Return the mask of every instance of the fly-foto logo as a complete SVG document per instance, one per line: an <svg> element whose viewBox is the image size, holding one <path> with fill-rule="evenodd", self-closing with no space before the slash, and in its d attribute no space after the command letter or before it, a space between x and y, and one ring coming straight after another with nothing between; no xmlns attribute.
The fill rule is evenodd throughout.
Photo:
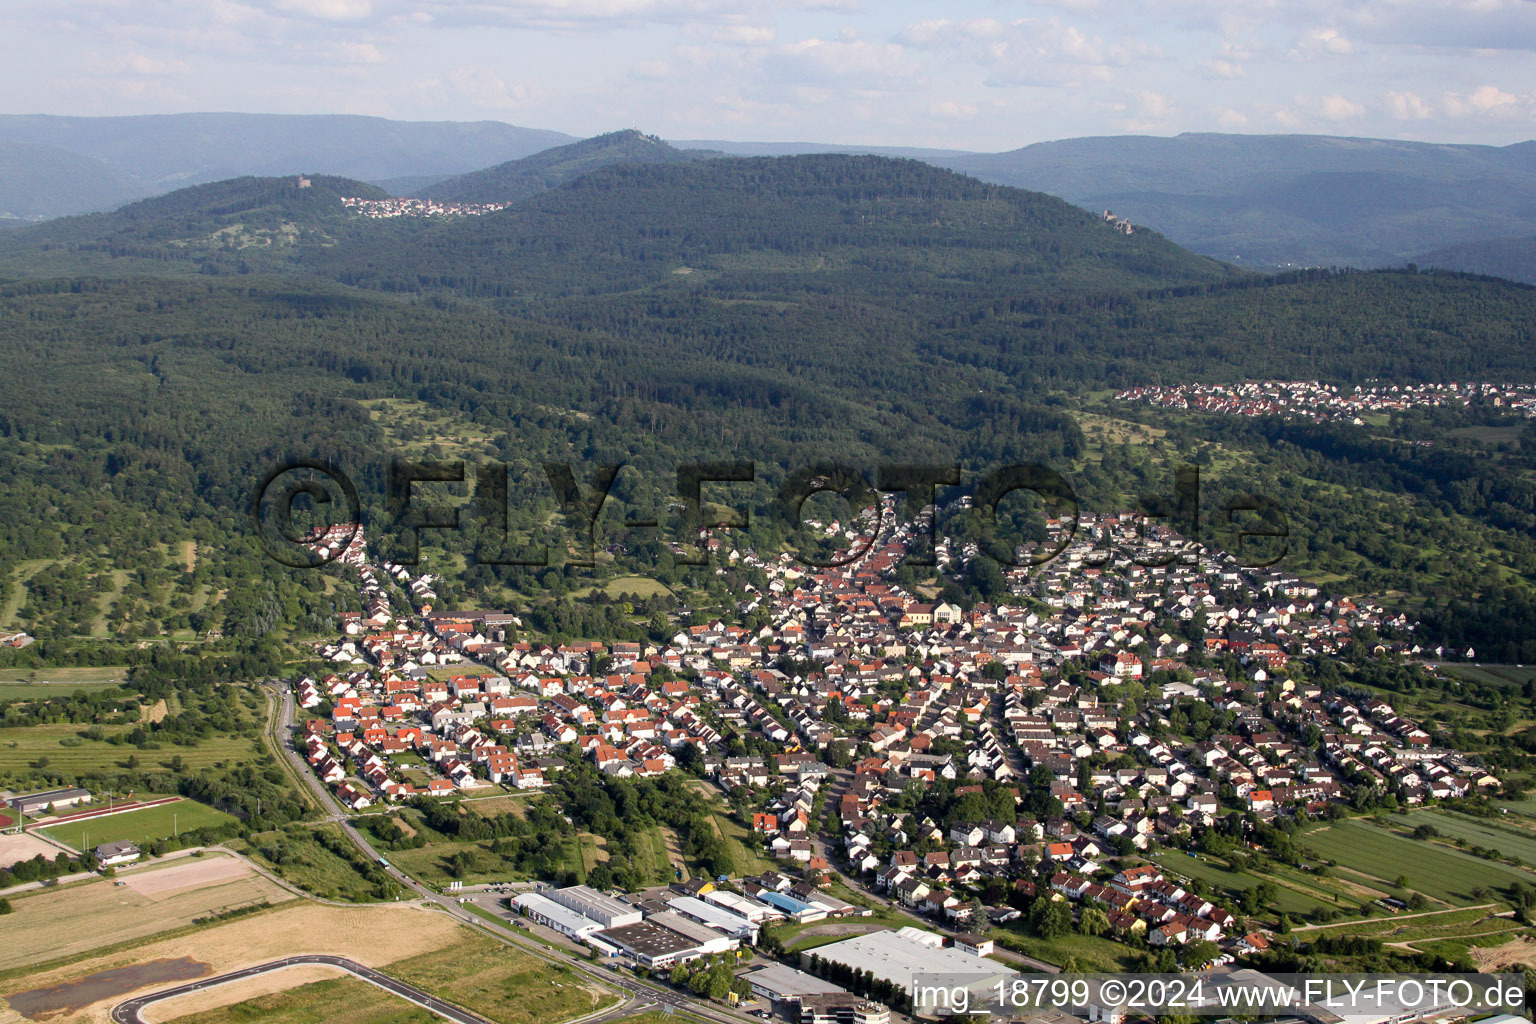
<svg viewBox="0 0 1536 1024"><path fill-rule="evenodd" d="M968 482L967 494L941 502L938 488L967 484L958 465L882 464L869 476L856 467L819 461L791 470L755 514L776 521L794 560L811 569L853 565L872 550L883 533L891 499L905 496L906 530L916 541L903 559L907 565L934 566L944 518L967 517L964 535L980 554L1007 568L1040 566L1063 554L1077 533L1080 509L1077 493L1062 473L1040 464L1002 466ZM475 537L473 564L540 568L554 564L548 543L515 546L510 539L508 464L491 461L473 467L474 500L468 511L417 502L417 484L468 485L471 470L464 461L395 461L385 473L383 516L369 531L392 540L397 564L418 565L422 530L458 531ZM292 568L317 568L341 556L364 520L359 493L350 476L332 462L298 458L273 468L253 491L249 513L253 530L269 557ZM684 463L676 469L676 517L668 524L654 518L627 518L618 525L629 531L654 531L672 541L678 565L708 565L708 552L697 547L700 536L717 529L752 530L752 487L760 482L755 464L746 461ZM1205 525L1198 467L1182 466L1175 469L1171 497L1144 497L1138 516L1144 539L1151 539L1163 525L1179 543L1151 545L1129 557L1144 569L1164 567L1198 549ZM550 462L541 467L573 540L561 563L577 567L594 565L598 523L623 464L599 465L582 485L570 464ZM1233 543L1232 557L1240 567L1257 569L1276 565L1288 551L1289 523L1278 503L1263 495L1244 494L1224 500L1214 511L1216 528ZM1006 498L1018 493L1034 496L1052 528L1044 539L1023 545L1000 537L997 512ZM819 494L832 494L844 500L858 529L847 530L848 547L833 551L807 527L805 504ZM306 498L311 512L332 512L325 545L316 546L314 530L300 530L293 517ZM735 503L703 502L704 485L738 488ZM731 510L723 515L705 513L723 506Z"/></svg>

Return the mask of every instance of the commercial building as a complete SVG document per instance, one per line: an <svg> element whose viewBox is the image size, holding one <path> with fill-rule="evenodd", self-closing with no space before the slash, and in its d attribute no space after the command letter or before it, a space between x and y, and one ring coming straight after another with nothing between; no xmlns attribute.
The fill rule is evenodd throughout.
<svg viewBox="0 0 1536 1024"><path fill-rule="evenodd" d="M689 896L674 898L667 901L667 906L673 911L687 918L718 930L729 936L752 944L756 943L760 927L752 922L727 911L723 908L697 898Z"/></svg>
<svg viewBox="0 0 1536 1024"><path fill-rule="evenodd" d="M533 920L560 933L579 940L585 940L593 933L599 931L604 927L603 923L590 918L537 893L527 893L515 897L510 901L514 907Z"/></svg>
<svg viewBox="0 0 1536 1024"><path fill-rule="evenodd" d="M614 928L639 923L644 916L641 910L625 902L608 896L584 885L579 885L553 890L547 890L542 894L554 902L583 916L598 922L605 928Z"/></svg>
<svg viewBox="0 0 1536 1024"><path fill-rule="evenodd" d="M664 969L679 963L736 948L737 942L714 931L670 913L662 913L638 922L607 929L593 934L590 941L614 948L621 955L648 969Z"/></svg>
<svg viewBox="0 0 1536 1024"><path fill-rule="evenodd" d="M849 994L808 996L799 1001L799 1024L890 1024L890 1010L883 1005Z"/></svg>
<svg viewBox="0 0 1536 1024"><path fill-rule="evenodd" d="M24 814L32 815L48 809L61 810L83 803L89 803L93 797L87 790L79 788L62 788L34 794L12 798L9 802L11 806Z"/></svg>
<svg viewBox="0 0 1536 1024"><path fill-rule="evenodd" d="M776 920L785 917L783 913L761 902L736 893L717 889L703 894L703 899L745 919L758 924L771 920Z"/></svg>
<svg viewBox="0 0 1536 1024"><path fill-rule="evenodd" d="M828 915L828 910L822 906L805 902L776 891L764 888L752 894L754 898L772 907L781 911L795 921L803 923L824 920Z"/></svg>
<svg viewBox="0 0 1536 1024"><path fill-rule="evenodd" d="M950 984L991 984L1001 979L1014 977L1019 973L999 963L945 947L943 935L908 927L896 932L877 931L821 946L802 954L802 962L808 962L811 955L858 970L867 971L871 976L883 979L911 994L914 975L945 976L954 979Z"/></svg>
<svg viewBox="0 0 1536 1024"><path fill-rule="evenodd" d="M847 994L847 990L830 982L782 964L773 964L748 973L742 977L751 985L753 996L778 1001L795 1001L810 996Z"/></svg>

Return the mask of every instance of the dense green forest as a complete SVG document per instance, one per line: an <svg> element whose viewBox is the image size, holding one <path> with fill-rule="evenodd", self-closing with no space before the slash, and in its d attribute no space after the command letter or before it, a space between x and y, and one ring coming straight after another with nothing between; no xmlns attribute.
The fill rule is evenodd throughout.
<svg viewBox="0 0 1536 1024"><path fill-rule="evenodd" d="M669 163L711 158L720 155L706 151L676 149L658 138L630 129L605 134L436 182L415 192L416 196L450 202L473 203L501 203L517 201L575 179L600 168L619 163Z"/></svg>
<svg viewBox="0 0 1536 1024"><path fill-rule="evenodd" d="M1174 463L1201 464L1214 494L1260 489L1285 505L1295 537L1288 569L1406 603L1449 639L1516 657L1533 621L1536 445L1520 423L1484 410L1399 415L1366 429L1161 412L1105 400L1108 390L1132 384L1265 378L1416 381L1536 379L1536 290L1487 278L1411 271L1249 275L1180 249L1148 230L1123 235L1097 217L1045 196L982 183L911 161L821 156L603 166L495 214L463 218L364 220L342 207L341 196L381 194L346 179L240 179L187 190L107 213L6 233L0 250L0 343L9 370L0 387L0 627L27 628L50 643L0 659L85 658L104 640L224 632L227 643L323 633L355 593L338 571L289 570L263 557L245 513L265 472L291 457L328 460L356 481L372 537L389 531L383 497L391 459L456 459L507 464L510 540L550 544L550 567L492 567L501 537L424 531L444 603L528 601L553 632L663 629L673 598L590 589L619 570L661 580L681 602L711 594L727 609L733 581L683 565L667 545L689 522L675 508L679 464L744 459L757 468L739 503L764 512L789 470L836 459L873 475L882 462L959 464L966 485L1000 465L1040 460L1064 472L1087 508L1118 508L1166 488ZM596 568L567 565L583 554L542 463L568 463L582 483L602 464L624 464L604 513ZM468 484L417 486L427 503L463 503ZM784 542L791 530L764 517L753 542ZM662 520L659 531L625 530L628 515ZM974 597L989 583L960 580Z"/></svg>

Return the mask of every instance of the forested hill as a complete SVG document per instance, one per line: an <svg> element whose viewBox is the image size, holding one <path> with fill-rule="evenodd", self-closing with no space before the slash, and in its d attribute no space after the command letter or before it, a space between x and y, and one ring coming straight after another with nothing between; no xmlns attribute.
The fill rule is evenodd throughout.
<svg viewBox="0 0 1536 1024"><path fill-rule="evenodd" d="M343 196L370 199L388 198L383 189L352 179L318 175L300 179L299 175L278 178L242 177L196 186L132 203L112 212L60 219L23 230L8 238L8 243L22 249L60 244L88 244L93 248L131 245L138 246L208 240L214 233L236 227L252 231L279 231L284 225L310 227L351 218L341 202Z"/></svg>
<svg viewBox="0 0 1536 1024"><path fill-rule="evenodd" d="M1082 292L1222 281L1235 274L1229 267L1179 248L1151 231L1120 232L1097 216L1043 194L991 185L911 160L831 155L716 160L676 164L622 164L601 168L496 215L435 223L383 246L361 236L317 256L309 268L352 285L406 291L440 288L477 296L578 293L651 286L677 274L697 273L747 283L756 288L904 296L937 291Z"/></svg>
<svg viewBox="0 0 1536 1024"><path fill-rule="evenodd" d="M1282 498L1301 544L1318 537L1305 567L1351 589L1462 599L1502 579L1528 600L1536 562L1524 425L1457 421L1409 424L1420 444L1351 445L1352 424L1283 432L1109 401L1106 390L1133 384L1276 377L1336 382L1536 379L1536 289L1455 274L1310 272L1266 278L1197 256L1140 227L1128 233L1062 201L902 160L825 155L606 166L485 216L367 219L343 207L341 197L381 195L350 179L234 179L0 239L0 293L0 611L58 646L109 635L128 640L218 627L237 644L273 631L330 632L340 591L259 559L246 516L252 485L281 457L330 458L357 474L368 519L381 509L385 464L394 456L495 458L512 464L512 523L542 536L559 510L539 462L626 463L616 516L662 514L681 462L750 459L766 496L790 468L833 457L855 464L960 462L970 480L999 466L1042 460L1071 475L1086 508L1109 509L1166 487L1166 467L1197 458L1241 488ZM476 564L473 537L449 542L465 570L438 590L445 605L570 607L582 573L555 566L533 578ZM1463 427L1486 441L1496 459L1473 460ZM658 538L634 536L649 559L672 559ZM1499 602L1475 622L1510 619ZM567 621L571 635L615 635ZM193 570L181 545L196 540Z"/></svg>
<svg viewBox="0 0 1536 1024"><path fill-rule="evenodd" d="M909 297L981 291L994 294L1094 293L1209 283L1232 279L1238 272L1139 227L1126 234L1097 216L1049 196L983 182L912 160L837 155L604 165L497 213L478 216L370 220L342 208L339 196L381 197L379 190L347 179L314 177L312 187L298 190L295 179L236 179L172 193L109 213L52 222L0 239L0 273L29 277L78 272L114 275L145 272L148 260L182 271L313 273L352 285L391 291L439 291L494 298L613 292L652 287L688 274L759 290ZM323 245L295 245L309 237Z"/></svg>
<svg viewBox="0 0 1536 1024"><path fill-rule="evenodd" d="M603 167L621 163L680 163L720 156L706 151L676 149L660 139L631 129L601 135L435 183L414 193L420 197L452 202L491 203L516 201L552 188Z"/></svg>
<svg viewBox="0 0 1536 1024"><path fill-rule="evenodd" d="M1491 275L1536 285L1536 236L1517 238L1496 238L1440 248L1420 255L1415 259L1419 265Z"/></svg>

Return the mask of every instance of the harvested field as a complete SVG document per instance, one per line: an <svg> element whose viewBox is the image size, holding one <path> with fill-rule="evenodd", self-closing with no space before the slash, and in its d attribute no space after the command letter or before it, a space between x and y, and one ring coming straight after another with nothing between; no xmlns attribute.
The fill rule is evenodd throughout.
<svg viewBox="0 0 1536 1024"><path fill-rule="evenodd" d="M442 1018L405 1000L354 977L344 975L322 978L298 986L255 995L243 1000L175 1018L180 1024L350 1024L442 1024ZM284 983L286 971L274 977L275 982ZM169 1018L155 1017L159 1021Z"/></svg>
<svg viewBox="0 0 1536 1024"><path fill-rule="evenodd" d="M143 938L189 925L195 919L235 908L295 899L290 893L258 874L244 872L238 877L199 883L190 880L181 864L171 868L151 870L122 879L121 886L106 878L57 891L39 890L11 898L14 911L5 921L6 941L0 944L0 971L86 953L94 949ZM157 889L156 873L169 870L174 888ZM146 895L127 883L130 878L155 890L154 895Z"/></svg>
<svg viewBox="0 0 1536 1024"><path fill-rule="evenodd" d="M313 983L351 976L338 968L316 964L295 966L222 985L205 991L192 993L147 1006L141 1016L151 1024L157 1024L177 1018L223 1008Z"/></svg>
<svg viewBox="0 0 1536 1024"><path fill-rule="evenodd" d="M7 868L14 864L31 859L40 854L47 859L52 859L63 853L59 848L33 836L25 834L0 835L0 868Z"/></svg>
<svg viewBox="0 0 1536 1024"><path fill-rule="evenodd" d="M446 916L409 904L339 908L297 902L260 915L110 952L44 971L18 970L9 978L0 977L0 996L76 981L97 972L186 956L208 965L208 974L219 974L298 952L335 953L378 968L404 958L427 957L462 940L468 932ZM51 1017L48 1024L110 1024L109 1011L126 993L103 998L88 1006ZM40 962L46 957L36 954L27 962ZM0 1009L0 1022L8 1016ZM21 900L13 900L20 911Z"/></svg>
<svg viewBox="0 0 1536 1024"><path fill-rule="evenodd" d="M123 876L126 887L152 899L160 899L184 889L211 885L253 874L252 866L232 856L191 859L172 867L129 873Z"/></svg>

